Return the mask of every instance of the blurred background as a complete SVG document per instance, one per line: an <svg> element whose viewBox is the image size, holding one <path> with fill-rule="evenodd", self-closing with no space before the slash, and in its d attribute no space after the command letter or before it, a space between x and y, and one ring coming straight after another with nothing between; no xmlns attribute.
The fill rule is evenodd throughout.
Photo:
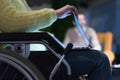
<svg viewBox="0 0 120 80"><path fill-rule="evenodd" d="M112 50L116 56L116 59L115 59L117 63L120 63L120 23L119 25L120 21L120 8L119 10L120 6L120 0L27 0L27 1L33 10L34 9L51 8L57 9L67 4L73 5L77 7L79 11L83 11L87 18L87 22L88 22L87 24L92 27L97 31L95 32L104 32L108 31L112 32L113 36L112 43ZM73 27L72 23L73 17L71 16L65 19L61 20L57 20L54 24L49 27L45 29L42 30L44 31L48 31L52 33L62 42L64 38L66 30L71 27Z"/></svg>

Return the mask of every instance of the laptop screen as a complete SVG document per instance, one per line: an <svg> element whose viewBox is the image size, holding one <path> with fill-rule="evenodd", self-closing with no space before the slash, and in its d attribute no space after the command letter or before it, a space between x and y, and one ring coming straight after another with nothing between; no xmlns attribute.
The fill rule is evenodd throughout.
<svg viewBox="0 0 120 80"><path fill-rule="evenodd" d="M83 30L83 29L80 24L75 14L73 12L74 21L77 28L80 33L80 34L85 42L85 44L88 46L86 47L92 48L92 47L84 31Z"/></svg>

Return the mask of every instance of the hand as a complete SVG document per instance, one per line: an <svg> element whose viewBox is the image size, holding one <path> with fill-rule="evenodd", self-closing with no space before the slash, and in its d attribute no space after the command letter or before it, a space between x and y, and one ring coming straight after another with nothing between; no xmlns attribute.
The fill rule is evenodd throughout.
<svg viewBox="0 0 120 80"><path fill-rule="evenodd" d="M56 12L58 19L62 19L67 17L68 16L69 16L74 13L77 17L78 15L78 11L76 7L69 5L67 5L61 8L56 10Z"/></svg>

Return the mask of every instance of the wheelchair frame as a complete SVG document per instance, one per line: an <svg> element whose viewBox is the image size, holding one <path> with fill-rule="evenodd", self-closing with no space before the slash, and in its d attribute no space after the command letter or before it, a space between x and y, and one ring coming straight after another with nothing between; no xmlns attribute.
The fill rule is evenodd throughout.
<svg viewBox="0 0 120 80"><path fill-rule="evenodd" d="M30 51L29 47L31 43L38 43L42 44L49 50L50 50L53 55L59 60L62 58L62 53L63 53L65 48L64 47L58 39L52 36L45 32L41 32L43 33L4 33L0 34L0 43L3 44L10 44L11 50L12 52L22 55L22 57L27 58L28 58L29 54L30 56ZM62 62L66 67L67 71L67 75L70 76L71 74L71 69L69 65L65 59L63 59ZM54 71L50 74L49 79L49 80L53 80L52 79L55 74L55 72ZM52 69L54 70L54 68Z"/></svg>

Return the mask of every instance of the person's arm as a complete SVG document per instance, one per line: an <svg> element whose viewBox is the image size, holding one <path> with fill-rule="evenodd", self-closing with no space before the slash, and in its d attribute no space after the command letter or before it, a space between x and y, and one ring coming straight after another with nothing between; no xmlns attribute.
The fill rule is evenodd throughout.
<svg viewBox="0 0 120 80"><path fill-rule="evenodd" d="M45 9L34 11L17 11L15 7L12 3L11 0L0 0L0 25L1 26L0 29L2 32L12 32L16 31L14 32L24 31L22 32L27 31L32 31L47 27L47 26L51 25L55 20L56 22L57 16L55 10L51 9Z"/></svg>
<svg viewBox="0 0 120 80"><path fill-rule="evenodd" d="M90 42L93 48L93 49L98 50L102 51L101 50L101 46L98 40L98 38L95 30L91 28L89 30L90 36L91 34L90 38Z"/></svg>

